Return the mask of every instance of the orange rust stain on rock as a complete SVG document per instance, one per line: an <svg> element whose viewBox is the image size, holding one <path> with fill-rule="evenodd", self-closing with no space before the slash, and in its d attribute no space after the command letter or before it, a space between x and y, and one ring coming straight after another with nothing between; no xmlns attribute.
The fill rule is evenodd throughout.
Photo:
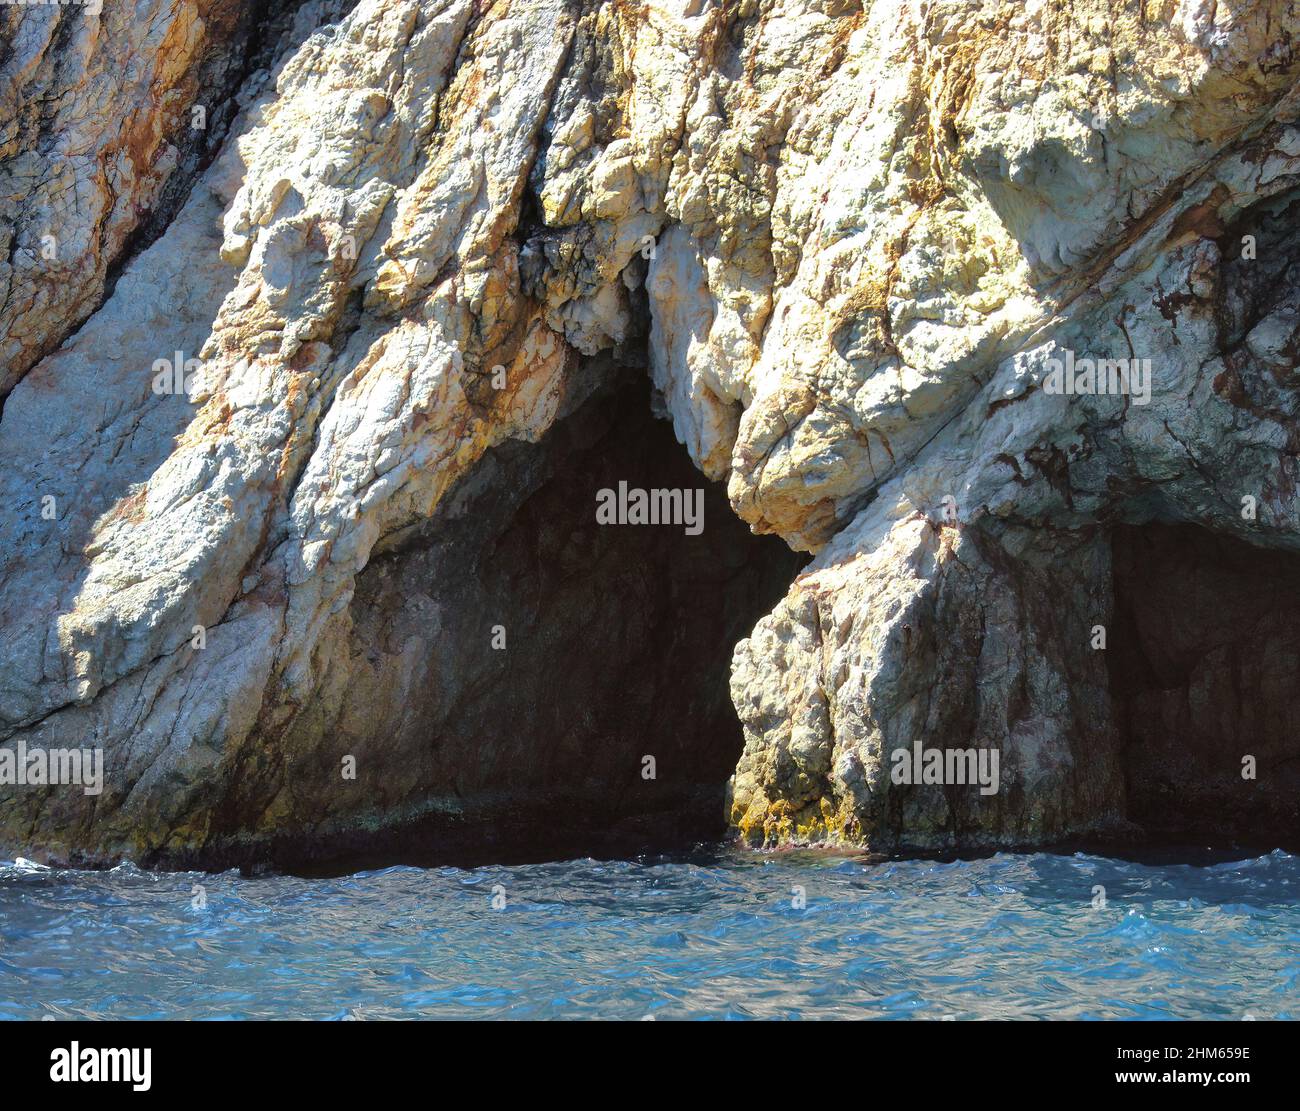
<svg viewBox="0 0 1300 1111"><path fill-rule="evenodd" d="M1226 230L1218 211L1230 196L1229 190L1222 184L1218 184L1206 200L1187 209L1176 218L1166 241L1169 245L1189 238L1220 239Z"/></svg>
<svg viewBox="0 0 1300 1111"><path fill-rule="evenodd" d="M145 506L148 488L146 483L144 486L116 502L105 515L102 520L101 525L120 520L135 524L141 523L146 519Z"/></svg>

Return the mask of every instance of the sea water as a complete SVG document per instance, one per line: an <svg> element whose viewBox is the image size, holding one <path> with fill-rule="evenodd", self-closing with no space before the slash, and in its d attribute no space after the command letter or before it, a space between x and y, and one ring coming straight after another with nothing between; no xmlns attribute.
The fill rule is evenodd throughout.
<svg viewBox="0 0 1300 1111"><path fill-rule="evenodd" d="M469 869L397 867L334 878L143 872L127 864L105 872L51 870L22 860L0 864L0 1018L322 1019L477 1018L757 1019L762 1018L1028 1019L1289 1018L1300 1013L1300 858L1278 851L1236 860L1198 859L1192 854L1146 863L1085 854L1001 854L974 861L874 860L803 853L767 854L703 847L688 856L624 861L578 860Z"/></svg>

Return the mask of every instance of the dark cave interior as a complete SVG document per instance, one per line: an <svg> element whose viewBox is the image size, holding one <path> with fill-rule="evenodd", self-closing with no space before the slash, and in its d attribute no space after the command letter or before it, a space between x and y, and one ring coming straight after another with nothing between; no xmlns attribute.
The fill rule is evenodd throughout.
<svg viewBox="0 0 1300 1111"><path fill-rule="evenodd" d="M373 651L414 654L423 672L414 697L391 727L377 730L364 766L385 769L386 780L365 787L387 812L407 810L419 816L400 825L331 837L324 853L296 838L272 849L277 867L351 870L369 863L521 863L576 855L609 856L675 851L724 836L724 789L742 749L742 732L728 692L732 649L777 602L808 558L774 537L756 537L731 511L723 488L700 475L667 421L654 417L651 388L643 370L625 367L535 444L511 441L494 450L467 486L446 499L447 508L394 550L375 559L358 580L353 610L358 642ZM596 493L622 483L630 488L703 490L703 530L691 536L681 524L599 524ZM392 768L411 768L403 786L394 790ZM493 636L503 628L505 648Z"/></svg>
<svg viewBox="0 0 1300 1111"><path fill-rule="evenodd" d="M1154 525L1118 527L1113 544L1115 619L1107 653L1115 715L1127 783L1128 817L1155 838L1189 837L1294 843L1300 823L1300 734L1296 727L1300 665L1300 555L1264 549L1190 525Z"/></svg>

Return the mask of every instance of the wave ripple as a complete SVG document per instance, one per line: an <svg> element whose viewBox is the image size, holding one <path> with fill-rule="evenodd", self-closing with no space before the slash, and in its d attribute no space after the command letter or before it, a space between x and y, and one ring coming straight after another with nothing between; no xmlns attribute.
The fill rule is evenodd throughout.
<svg viewBox="0 0 1300 1111"><path fill-rule="evenodd" d="M1090 855L1004 854L974 861L871 861L814 854L756 855L710 848L688 859L600 862L591 859L515 867L388 869L333 879L144 873L127 864L108 872L55 871L21 860L0 865L0 1019L79 1018L243 1019L524 1018L970 1018L1103 1019L1290 1018L1300 969L1300 860L1283 852L1218 864L1147 864Z"/></svg>

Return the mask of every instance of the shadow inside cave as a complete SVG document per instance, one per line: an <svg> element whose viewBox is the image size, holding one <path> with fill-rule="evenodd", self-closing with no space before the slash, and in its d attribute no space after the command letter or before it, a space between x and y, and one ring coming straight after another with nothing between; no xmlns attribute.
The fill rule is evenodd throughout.
<svg viewBox="0 0 1300 1111"><path fill-rule="evenodd" d="M339 751L310 761L326 775L339 754L357 753L358 783L379 815L410 814L401 824L364 820L324 838L291 836L271 845L271 867L322 875L396 864L460 866L675 852L724 835L724 789L742 749L742 731L728 692L733 648L779 600L807 558L774 537L758 537L730 510L724 489L702 477L668 423L653 416L651 387L643 370L622 369L535 445L512 440L491 452L464 485L446 496L435 517L373 560L359 577L352 609L354 653L400 659L414 671L399 711L382 708L361 734L342 732L327 743ZM596 494L622 482L630 488L703 491L703 529L693 536L680 524L599 524Z"/></svg>
<svg viewBox="0 0 1300 1111"><path fill-rule="evenodd" d="M1108 654L1113 709L1127 784L1128 817L1157 841L1192 838L1273 846L1300 842L1300 733L1295 724L1300 702L1300 554L1264 549L1190 525L1151 524L1116 528L1113 543L1115 614Z"/></svg>

